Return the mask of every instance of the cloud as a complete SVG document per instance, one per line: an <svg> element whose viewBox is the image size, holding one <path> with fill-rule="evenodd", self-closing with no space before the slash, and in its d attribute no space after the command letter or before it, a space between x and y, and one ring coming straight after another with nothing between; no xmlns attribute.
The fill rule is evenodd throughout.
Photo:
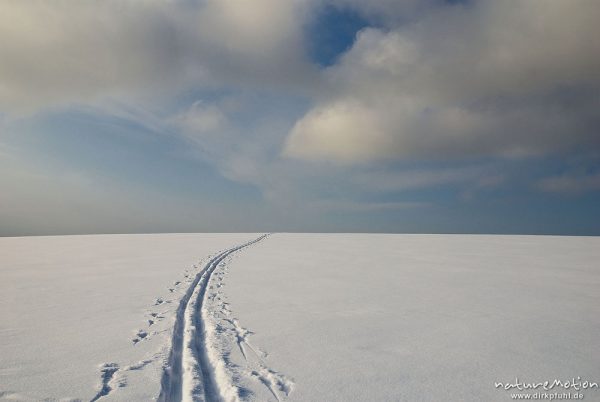
<svg viewBox="0 0 600 402"><path fill-rule="evenodd" d="M398 171L387 171L369 170L353 175L352 181L364 189L377 192L394 192L443 186L448 185L465 185L478 186L493 182L492 178L497 178L497 176L489 166L468 166L470 167L423 169L406 169Z"/></svg>
<svg viewBox="0 0 600 402"><path fill-rule="evenodd" d="M87 2L75 0L8 0L0 3L0 110L16 113L29 113L43 107L53 107L73 103L92 103L107 97L131 99L136 103L149 99L172 96L190 88L245 85L292 85L310 74L310 65L304 61L302 32L303 10L295 1L259 0L249 3L230 0L187 1L181 0L110 0Z"/></svg>
<svg viewBox="0 0 600 402"><path fill-rule="evenodd" d="M358 101L341 99L316 108L312 110L294 126L286 144L284 151L285 155L311 160L324 159L332 155L338 161L360 161L370 159L377 155L386 155L392 144L377 111L362 105Z"/></svg>
<svg viewBox="0 0 600 402"><path fill-rule="evenodd" d="M223 176L234 181L262 186L264 173L270 156L268 151L272 140L270 132L262 127L256 127L256 121L243 122L243 115L252 113L254 101L252 97L248 99L241 95L231 95L209 103L198 101L169 119L170 124L174 131L182 135L185 139L202 158L217 167Z"/></svg>
<svg viewBox="0 0 600 402"><path fill-rule="evenodd" d="M367 225L381 212L410 219L430 219L436 206L497 195L542 176L548 159L527 157L555 154L553 161L562 166L570 156L600 151L600 49L598 19L600 3L590 0L529 2L414 0L257 0L250 2L235 0L8 0L0 2L0 129L14 139L20 133L6 131L30 121L29 139L59 131L75 135L86 123L72 124L82 113L126 135L138 131L147 133L158 156L162 152L189 165L212 172L224 193L190 196L186 191L158 182L147 183L151 189L134 190L135 180L121 186L95 178L64 177L54 171L42 178L19 174L20 165L0 174L6 190L0 197L7 206L0 220L33 227L43 214L54 217L50 225L83 232L92 226L150 228L160 215L160 228L190 228L196 222L219 222L238 229L262 222L299 228L325 227L332 222L349 228L359 221ZM323 7L349 8L371 27L359 31L351 48L326 69L309 59L310 40L321 40L314 23ZM596 191L597 176L569 174L540 180L537 189L557 193ZM70 134L63 154L58 140L15 142L44 154L54 152L66 161L82 145ZM135 154L135 142L83 136L98 144L98 155L123 147ZM258 204L250 207L232 189L240 189ZM16 151L0 146L0 161ZM86 170L85 163L72 162L72 171ZM40 162L22 159L23 170ZM30 213L40 207L32 199L46 202L39 214ZM44 123L48 114L56 117L54 125ZM103 166L96 166L109 176L115 173ZM335 36L339 28L332 24L330 33ZM386 218L386 228L398 225ZM143 174L144 162L134 166ZM139 210L150 198L155 203ZM213 204L202 199L222 198Z"/></svg>
<svg viewBox="0 0 600 402"><path fill-rule="evenodd" d="M571 2L552 0L541 3L480 1L473 4L437 7L410 23L397 24L389 28L367 28L359 33L353 46L337 64L326 71L326 85L314 105L291 129L283 151L284 156L312 161L325 161L345 164L362 163L385 159L421 160L460 159L488 156L512 157L560 152L579 147L600 147L600 135L598 131L600 101L597 95L600 85L600 42L596 40L600 33L595 16L600 15L600 2L586 0Z"/></svg>
<svg viewBox="0 0 600 402"><path fill-rule="evenodd" d="M31 162L31 155L19 153L15 148L9 157L0 156L0 236L93 233L129 233L238 231L267 230L271 222L265 222L274 212L262 206L244 202L244 207L253 210L251 215L233 199L225 198L217 200L197 195L183 194L147 185L143 180L128 182L116 177L81 167L75 170L39 159L36 164Z"/></svg>
<svg viewBox="0 0 600 402"><path fill-rule="evenodd" d="M205 104L201 101L197 101L192 104L190 108L172 119L173 124L180 128L183 133L191 136L195 136L213 133L217 133L225 129L225 126L229 123L227 118L218 106L211 104Z"/></svg>
<svg viewBox="0 0 600 402"><path fill-rule="evenodd" d="M596 173L597 174L580 175L568 174L544 178L536 183L536 187L540 190L545 192L569 195L579 195L590 192L600 191L600 174Z"/></svg>
<svg viewBox="0 0 600 402"><path fill-rule="evenodd" d="M404 201L406 202L377 202L328 200L319 200L309 204L310 207L320 211L325 211L331 213L345 213L349 212L354 213L361 213L380 212L429 207L431 204L424 202Z"/></svg>

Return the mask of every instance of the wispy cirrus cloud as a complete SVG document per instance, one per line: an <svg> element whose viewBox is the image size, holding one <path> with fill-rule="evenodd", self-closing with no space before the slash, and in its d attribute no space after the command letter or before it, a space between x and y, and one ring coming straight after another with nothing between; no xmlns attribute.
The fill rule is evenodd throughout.
<svg viewBox="0 0 600 402"><path fill-rule="evenodd" d="M567 174L549 177L539 180L536 184L536 186L539 190L550 193L555 193L567 195L579 195L590 192L600 191L600 173L595 173L591 174Z"/></svg>

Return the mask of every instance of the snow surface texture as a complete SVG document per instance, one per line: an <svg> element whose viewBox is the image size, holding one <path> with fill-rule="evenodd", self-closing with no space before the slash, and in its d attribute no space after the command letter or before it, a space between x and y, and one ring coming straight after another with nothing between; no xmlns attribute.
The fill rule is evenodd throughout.
<svg viewBox="0 0 600 402"><path fill-rule="evenodd" d="M600 238L578 237L424 235L276 234L266 237L250 234L196 234L192 235L130 235L9 238L0 239L0 400L56 400L145 401L149 400L362 401L510 401L510 392L496 389L493 382L563 380L575 377L600 382L600 263ZM600 390L584 390L585 400L600 400Z"/></svg>
<svg viewBox="0 0 600 402"><path fill-rule="evenodd" d="M156 400L161 391L161 377L169 356L177 309L195 277L210 255L256 238L254 234L170 234L166 235L118 235L0 238L0 400L102 400L143 401Z"/></svg>

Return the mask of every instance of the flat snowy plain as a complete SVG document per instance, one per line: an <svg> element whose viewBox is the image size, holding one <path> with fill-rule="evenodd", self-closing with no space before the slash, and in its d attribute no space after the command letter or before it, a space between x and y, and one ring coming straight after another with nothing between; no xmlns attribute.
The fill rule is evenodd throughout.
<svg viewBox="0 0 600 402"><path fill-rule="evenodd" d="M297 401L508 401L512 392L495 388L494 382L536 382L577 379L600 382L600 237L424 235L317 234L166 234L162 235L116 235L0 238L0 400L169 401L214 400ZM600 389L581 390L587 401L600 400Z"/></svg>

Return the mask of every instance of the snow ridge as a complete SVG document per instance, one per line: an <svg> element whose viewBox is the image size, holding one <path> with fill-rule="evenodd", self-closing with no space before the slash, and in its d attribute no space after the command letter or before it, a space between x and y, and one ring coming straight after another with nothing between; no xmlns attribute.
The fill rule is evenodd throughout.
<svg viewBox="0 0 600 402"><path fill-rule="evenodd" d="M207 290L211 275L223 260L240 250L266 238L269 234L265 234L251 241L223 251L208 261L195 277L190 286L182 298L176 312L176 319L172 338L171 351L161 381L161 390L158 400L162 402L181 401L233 401L239 399L235 388L219 368L223 365L219 360L220 356L208 347L204 319L207 313L203 307L205 295Z"/></svg>

